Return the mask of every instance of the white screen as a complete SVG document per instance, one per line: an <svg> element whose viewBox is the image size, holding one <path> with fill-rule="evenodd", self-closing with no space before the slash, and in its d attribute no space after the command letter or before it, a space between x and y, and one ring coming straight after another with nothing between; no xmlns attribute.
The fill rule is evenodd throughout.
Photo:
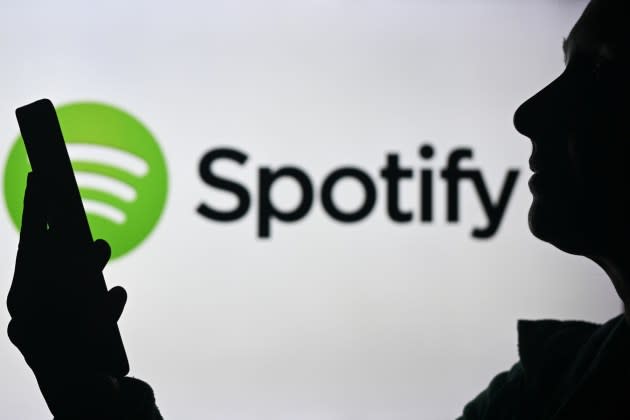
<svg viewBox="0 0 630 420"><path fill-rule="evenodd" d="M464 404L486 387L493 375L517 362L516 320L545 318L605 320L619 313L619 301L603 273L586 259L567 255L533 237L527 227L530 141L514 130L511 119L517 106L556 77L564 68L561 44L584 7L586 1L231 1L113 2L15 2L1 6L0 161L4 162L19 132L13 109L44 96L60 105L87 100L108 103L130 112L151 130L163 150L168 168L168 200L156 230L133 252L110 263L105 272L109 287L122 284L130 295L120 326L131 365L131 374L151 383L165 419L303 420L448 419L459 415ZM295 223L272 220L270 238L258 238L259 167L298 166L312 179L315 199L308 215ZM470 180L459 185L459 222L446 222L446 182L440 175L452 150L470 147L474 157L461 161L461 167L479 169L495 202L510 168L520 172L497 232L488 239L472 238L472 228L487 226L486 216ZM336 223L324 210L320 197L323 179L343 165L362 168L376 184L376 206L364 220L349 224ZM39 419L50 416L30 370L6 337L0 339L0 410L6 418ZM202 155L218 147L235 148L248 156L245 164L218 163L215 171L248 187L252 203L244 218L226 224L206 219L195 210L202 202L223 210L235 207L235 196L205 185L198 172ZM413 178L401 181L400 208L413 214L410 223L393 222L386 211L386 183L380 175L388 153L398 154L400 165L413 170ZM1 295L9 290L18 236L4 205L0 215ZM419 222L419 174L420 169L433 170L433 221ZM364 194L358 183L346 179L334 189L333 199L343 211L359 208ZM291 210L301 198L296 183L281 181L270 196L279 209ZM420 159L417 148L432 143L436 155L430 160ZM2 325L8 324L8 312L1 310Z"/></svg>

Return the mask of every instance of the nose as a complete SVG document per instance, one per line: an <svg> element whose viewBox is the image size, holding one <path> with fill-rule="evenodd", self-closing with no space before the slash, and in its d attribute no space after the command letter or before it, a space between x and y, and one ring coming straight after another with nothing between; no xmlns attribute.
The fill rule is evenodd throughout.
<svg viewBox="0 0 630 420"><path fill-rule="evenodd" d="M513 118L513 122L514 126L519 133L527 137L531 136L531 132L532 124L534 119L532 118L533 112L533 104L532 104L534 97L531 97L519 106L515 112Z"/></svg>
<svg viewBox="0 0 630 420"><path fill-rule="evenodd" d="M520 105L516 111L513 119L514 125L517 131L533 140L542 134L547 135L563 126L564 115L568 108L566 91L563 74L547 86Z"/></svg>

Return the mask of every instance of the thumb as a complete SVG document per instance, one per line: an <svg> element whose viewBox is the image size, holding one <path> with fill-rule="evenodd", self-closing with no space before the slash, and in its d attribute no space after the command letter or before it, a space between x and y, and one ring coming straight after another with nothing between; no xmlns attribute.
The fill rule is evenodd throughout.
<svg viewBox="0 0 630 420"><path fill-rule="evenodd" d="M127 300L127 294L124 288L119 286L115 286L109 291L107 295L107 302L111 312L113 319L117 322L121 316Z"/></svg>

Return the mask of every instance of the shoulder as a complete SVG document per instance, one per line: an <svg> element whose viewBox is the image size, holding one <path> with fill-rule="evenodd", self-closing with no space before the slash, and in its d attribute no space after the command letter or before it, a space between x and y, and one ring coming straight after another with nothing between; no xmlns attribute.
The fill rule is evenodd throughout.
<svg viewBox="0 0 630 420"><path fill-rule="evenodd" d="M562 387L569 371L573 372L582 359L588 360L587 350L598 348L620 318L615 318L602 325L581 321L535 320L520 320L517 325L518 333L518 348L520 359L510 370L499 374L490 382L489 386L465 407L461 420L516 418L533 418L554 404L554 396L558 395L558 389Z"/></svg>
<svg viewBox="0 0 630 420"><path fill-rule="evenodd" d="M494 377L486 389L464 407L463 414L458 420L472 420L512 418L511 413L518 412L523 409L523 405L521 397L525 378L522 364L518 362L510 370L500 373Z"/></svg>
<svg viewBox="0 0 630 420"><path fill-rule="evenodd" d="M550 370L555 372L560 370L575 359L582 348L603 325L580 321L536 320L519 320L517 325L518 335L518 349L521 362L525 371L531 376L537 376Z"/></svg>

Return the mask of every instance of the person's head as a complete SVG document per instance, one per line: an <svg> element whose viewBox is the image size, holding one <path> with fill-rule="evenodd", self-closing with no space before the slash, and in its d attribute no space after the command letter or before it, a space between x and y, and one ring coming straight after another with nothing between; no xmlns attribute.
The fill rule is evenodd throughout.
<svg viewBox="0 0 630 420"><path fill-rule="evenodd" d="M534 146L529 166L536 173L530 182L533 198L529 216L530 229L536 237L548 242L567 252L594 257L607 257L620 255L630 238L630 64L630 0L592 0L563 44L566 68L560 76L520 106L513 117L518 131L531 139Z"/></svg>

